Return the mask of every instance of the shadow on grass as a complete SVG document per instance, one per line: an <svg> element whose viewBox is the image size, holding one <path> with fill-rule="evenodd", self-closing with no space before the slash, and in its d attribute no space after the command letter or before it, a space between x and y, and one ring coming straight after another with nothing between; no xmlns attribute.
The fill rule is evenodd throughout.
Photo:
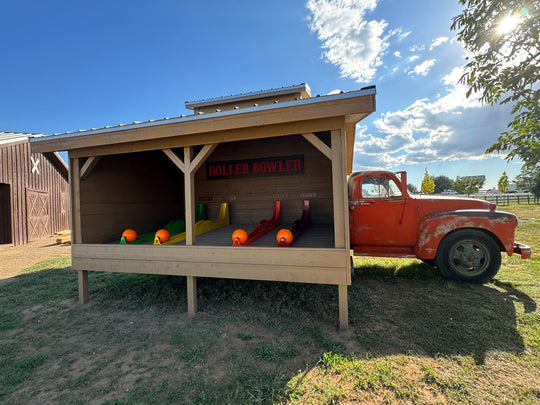
<svg viewBox="0 0 540 405"><path fill-rule="evenodd" d="M416 262L398 267L390 264L358 267L348 292L350 328L346 333L338 333L338 295L337 286L204 278L198 278L198 315L191 319L186 318L186 277L90 272L89 279L91 301L89 305L77 306L77 275L65 265L69 263L61 260L36 267L0 287L0 402L9 400L22 385L39 381L56 391L56 400L67 402L66 390L73 385L85 396L100 390L103 403L266 403L279 400L289 381L302 368L315 366L324 353L332 352L363 359L398 354L428 356L472 356L477 364L483 364L487 350L498 350L510 353L524 352L524 342L517 330L514 301L521 301L527 311L536 311L536 302L522 292L508 284L496 281L485 286L461 285L443 279L434 267ZM109 375L112 369L128 368L127 374L137 374L139 362L141 378L134 378L129 390L115 391L127 375ZM87 373L72 380L66 375L69 365L88 357ZM95 347L116 347L117 356L93 352ZM24 357L20 348L35 346L32 356ZM37 327L31 326L37 317L39 313L43 322ZM2 386L2 381L17 381L13 387ZM36 399L29 390L25 398L31 402ZM100 386L104 380L110 381L110 388ZM60 370L57 375L47 370ZM56 388L59 379L65 382Z"/></svg>
<svg viewBox="0 0 540 405"><path fill-rule="evenodd" d="M450 356L455 355L472 356L478 364L484 364L486 351L497 350L512 353L522 353L525 348L523 338L518 332L514 301L522 302L527 311L534 311L537 305L529 296L507 284L494 280L493 284L481 285L460 284L444 279L437 269L427 264L413 263L402 267L376 265L357 268L353 283L349 290L349 320L359 338L374 355L381 355L410 352L432 356Z"/></svg>

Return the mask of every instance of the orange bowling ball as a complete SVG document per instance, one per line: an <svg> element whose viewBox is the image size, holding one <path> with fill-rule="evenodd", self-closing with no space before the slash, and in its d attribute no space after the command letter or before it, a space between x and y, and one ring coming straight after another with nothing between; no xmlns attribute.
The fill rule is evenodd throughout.
<svg viewBox="0 0 540 405"><path fill-rule="evenodd" d="M160 243L164 243L168 241L170 238L170 232L165 229L161 229L156 232L155 237L157 237L159 239Z"/></svg>
<svg viewBox="0 0 540 405"><path fill-rule="evenodd" d="M288 229L281 229L277 234L276 238L278 242L278 243L282 243L283 240L287 245L291 244L293 240L293 236L292 232Z"/></svg>
<svg viewBox="0 0 540 405"><path fill-rule="evenodd" d="M233 232L232 237L233 242L239 241L238 242L239 244L243 244L247 241L248 237L248 235L246 231L242 229L238 229Z"/></svg>
<svg viewBox="0 0 540 405"><path fill-rule="evenodd" d="M125 241L128 243L135 241L137 238L137 233L135 230L131 229L127 229L122 233L122 237L124 237Z"/></svg>

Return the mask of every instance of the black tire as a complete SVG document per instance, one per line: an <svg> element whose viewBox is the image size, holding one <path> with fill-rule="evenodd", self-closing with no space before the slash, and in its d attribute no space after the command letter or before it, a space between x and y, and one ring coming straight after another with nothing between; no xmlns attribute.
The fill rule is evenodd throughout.
<svg viewBox="0 0 540 405"><path fill-rule="evenodd" d="M458 282L464 282L478 284L482 284L488 282L496 275L500 268L501 264L501 255L499 247L495 240L490 236L478 230L466 229L468 230L457 230L444 237L438 247L435 261L437 266L441 271L445 277Z"/></svg>

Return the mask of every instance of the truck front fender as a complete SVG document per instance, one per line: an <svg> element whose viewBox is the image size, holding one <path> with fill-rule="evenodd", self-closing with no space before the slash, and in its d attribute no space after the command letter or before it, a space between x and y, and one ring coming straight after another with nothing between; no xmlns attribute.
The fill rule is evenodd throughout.
<svg viewBox="0 0 540 405"><path fill-rule="evenodd" d="M435 258L440 241L448 234L458 229L478 229L492 235L500 246L504 250L511 256L514 251L514 232L518 222L517 217L512 214L504 212L485 210L460 210L456 211L449 211L432 214L424 218L419 224L417 244L413 250L416 256L421 259L431 259Z"/></svg>

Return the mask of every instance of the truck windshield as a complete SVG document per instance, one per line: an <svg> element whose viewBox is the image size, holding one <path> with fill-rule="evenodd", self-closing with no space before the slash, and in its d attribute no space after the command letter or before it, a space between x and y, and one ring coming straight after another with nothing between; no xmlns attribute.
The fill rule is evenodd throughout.
<svg viewBox="0 0 540 405"><path fill-rule="evenodd" d="M386 178L366 178L362 180L362 196L365 198L381 198L398 197L402 195L400 190L394 180Z"/></svg>

